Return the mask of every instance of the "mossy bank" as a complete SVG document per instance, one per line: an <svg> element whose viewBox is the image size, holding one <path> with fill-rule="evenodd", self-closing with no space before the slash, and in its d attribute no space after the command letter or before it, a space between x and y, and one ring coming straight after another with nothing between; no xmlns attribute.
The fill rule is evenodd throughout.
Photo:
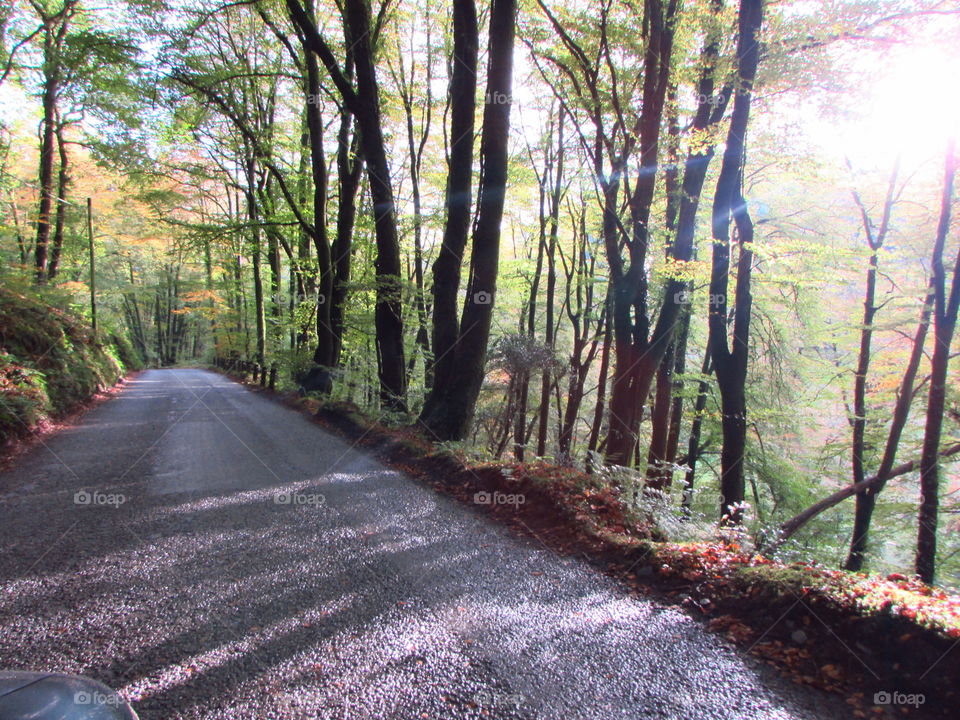
<svg viewBox="0 0 960 720"><path fill-rule="evenodd" d="M115 385L127 372L141 368L142 362L125 338L115 333L101 332L97 339L87 321L78 315L56 306L42 296L29 290L0 287L0 448L29 433L32 429L76 409L98 392Z"/></svg>

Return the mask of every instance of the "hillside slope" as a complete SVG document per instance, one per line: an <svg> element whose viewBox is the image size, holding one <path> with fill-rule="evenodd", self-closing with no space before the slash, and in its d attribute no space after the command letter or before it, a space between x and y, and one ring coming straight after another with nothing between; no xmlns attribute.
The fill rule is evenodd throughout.
<svg viewBox="0 0 960 720"><path fill-rule="evenodd" d="M85 320L50 304L29 290L0 287L0 447L44 423L76 408L99 391L115 384L127 371L140 368L141 362L125 338L110 334L95 342L92 330Z"/></svg>

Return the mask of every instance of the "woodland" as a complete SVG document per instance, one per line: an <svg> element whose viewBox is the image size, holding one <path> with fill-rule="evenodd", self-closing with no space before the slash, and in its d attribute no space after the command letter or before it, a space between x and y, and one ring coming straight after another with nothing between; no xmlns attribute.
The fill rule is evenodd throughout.
<svg viewBox="0 0 960 720"><path fill-rule="evenodd" d="M277 389L345 404L477 461L545 462L597 475L672 541L692 541L729 533L771 555L857 571L904 573L952 590L960 585L960 340L956 336L960 283L956 137L960 126L960 5L954 0L230 0L15 0L0 9L0 279L4 289L81 314L100 332L122 337L148 366L215 366ZM4 394L14 391L16 362L0 347Z"/></svg>

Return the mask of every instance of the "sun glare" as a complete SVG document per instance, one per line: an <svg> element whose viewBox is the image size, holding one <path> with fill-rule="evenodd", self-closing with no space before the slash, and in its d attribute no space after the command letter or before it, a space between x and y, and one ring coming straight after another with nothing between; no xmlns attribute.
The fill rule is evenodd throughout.
<svg viewBox="0 0 960 720"><path fill-rule="evenodd" d="M862 114L853 120L843 134L844 153L883 163L898 155L909 164L920 163L943 154L948 139L960 132L960 91L956 82L960 76L960 48L949 51L937 46L913 46L891 50L891 55L883 59L871 87L865 88L866 99Z"/></svg>

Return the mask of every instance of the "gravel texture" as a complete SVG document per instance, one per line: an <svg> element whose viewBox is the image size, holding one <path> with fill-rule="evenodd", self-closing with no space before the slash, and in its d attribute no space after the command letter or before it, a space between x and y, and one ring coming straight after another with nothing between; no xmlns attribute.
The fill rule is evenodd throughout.
<svg viewBox="0 0 960 720"><path fill-rule="evenodd" d="M139 375L116 398L90 411L79 424L43 441L0 478L0 668L85 674L118 690L145 720L173 718L482 718L732 718L845 718L850 714L841 699L787 682L736 650L676 609L632 594L579 559L564 558L373 460L302 416L214 373L197 370L152 370Z"/></svg>

